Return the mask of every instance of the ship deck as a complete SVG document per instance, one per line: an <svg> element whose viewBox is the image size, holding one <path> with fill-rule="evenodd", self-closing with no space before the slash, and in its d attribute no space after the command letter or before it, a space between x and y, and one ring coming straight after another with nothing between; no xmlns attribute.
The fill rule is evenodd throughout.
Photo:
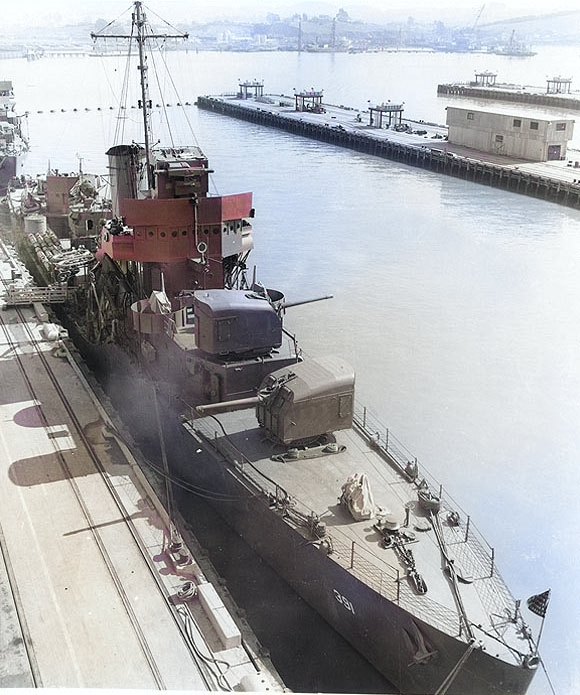
<svg viewBox="0 0 580 695"><path fill-rule="evenodd" d="M0 608L3 617L0 627L0 687L114 688L192 690L245 689L285 689L271 665L258 657L254 638L236 624L230 611L184 542L179 553L169 545L176 540L176 531L125 442L65 344L45 339L47 319L40 306L1 310L0 319ZM0 278L10 278L15 263L2 244L0 255ZM197 588L197 597L190 598L182 592L193 583Z"/></svg>
<svg viewBox="0 0 580 695"><path fill-rule="evenodd" d="M530 647L516 619L516 603L494 565L493 552L457 505L443 493L441 511L434 517L418 503L418 485L404 473L406 462L413 460L390 435L378 435L378 428L369 425L368 414L362 411L356 416L358 427L336 433L337 444L346 448L343 452L312 459L282 460L272 459L283 450L265 439L264 431L258 427L253 409L216 415L223 428L216 426L214 418L202 418L191 421L186 426L205 441L213 443L220 453L242 470L244 476L273 499L280 498L281 489L292 498L292 506L283 510L289 521L311 542L319 542L309 533L307 520L313 514L326 525L326 537L319 540L331 548L330 557L383 596L397 603L419 618L452 636L468 641L469 637L461 621L458 600L444 566L442 547L454 563L457 573L467 581L457 581L457 589L475 640L492 655L519 665ZM373 525L382 514L395 521L409 538L403 548L412 551L416 569L427 585L427 594L417 594L407 576L407 566L394 546L383 548L382 537ZM355 521L346 507L340 501L342 486L352 474L365 474L370 484L376 512L369 520ZM426 478L432 491L439 495L439 488L419 466L419 478ZM459 524L449 520L449 512L459 512ZM437 538L435 525L440 528L442 545Z"/></svg>

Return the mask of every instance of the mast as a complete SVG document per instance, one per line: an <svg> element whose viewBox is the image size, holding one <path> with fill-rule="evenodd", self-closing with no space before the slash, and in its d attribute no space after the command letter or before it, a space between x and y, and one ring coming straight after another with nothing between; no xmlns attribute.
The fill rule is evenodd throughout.
<svg viewBox="0 0 580 695"><path fill-rule="evenodd" d="M145 46L145 34L146 16L143 11L141 2L136 1L133 16L133 24L137 29L137 39L139 55L139 64L138 69L140 74L141 96L141 101L140 105L142 110L144 134L148 188L151 192L154 186L152 154L150 150L151 136L151 110L152 104L149 98L149 94L147 74L148 67Z"/></svg>
<svg viewBox="0 0 580 695"><path fill-rule="evenodd" d="M139 102L139 107L142 111L144 134L144 141L146 161L148 190L152 191L154 187L154 171L152 151L151 111L152 105L149 95L147 73L148 69L147 60L146 41L152 39L185 39L189 37L188 33L178 34L155 34L147 32L148 25L146 16L143 10L143 3L138 0L134 2L134 11L132 15L132 31L130 35L104 33L105 29L98 33L91 32L91 36L94 40L101 38L111 38L131 40L135 39L138 45L139 61L138 69L140 74L141 98Z"/></svg>

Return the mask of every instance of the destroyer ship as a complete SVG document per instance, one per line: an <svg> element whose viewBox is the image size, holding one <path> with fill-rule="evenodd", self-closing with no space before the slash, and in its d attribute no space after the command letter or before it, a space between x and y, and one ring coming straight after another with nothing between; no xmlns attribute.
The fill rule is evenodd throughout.
<svg viewBox="0 0 580 695"><path fill-rule="evenodd" d="M22 132L22 116L17 113L15 105L15 98L12 81L4 80L0 82L0 197L5 195L11 182L19 177L23 158L28 150L27 142Z"/></svg>
<svg viewBox="0 0 580 695"><path fill-rule="evenodd" d="M173 482L184 482L208 498L227 522L320 614L403 693L474 695L525 694L541 662L537 637L528 623L527 609L544 620L549 592L530 597L527 606L512 596L498 570L494 553L465 512L374 416L355 401L355 371L337 355L313 360L302 354L295 339L284 327L284 313L291 305L279 291L263 287L248 270L254 212L251 193L216 196L209 195L209 161L198 147L153 146L146 55L149 40L161 38L148 26L142 2L134 2L132 40L137 42L144 132L144 144L115 144L108 152L111 183L111 218L103 219L94 254L85 247L87 229L71 230L72 242L81 256L65 256L56 236L45 227L28 223L28 249L43 280L68 289L62 316L86 353L106 363L115 377L155 383L173 446L169 462ZM143 396L134 425L146 431L152 418L150 400Z"/></svg>

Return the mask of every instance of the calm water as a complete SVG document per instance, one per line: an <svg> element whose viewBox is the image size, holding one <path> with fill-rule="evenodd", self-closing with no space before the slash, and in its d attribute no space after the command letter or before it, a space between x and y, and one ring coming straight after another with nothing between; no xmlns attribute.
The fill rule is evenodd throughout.
<svg viewBox="0 0 580 695"><path fill-rule="evenodd" d="M292 299L332 293L335 299L289 310L286 321L309 354L339 353L356 367L358 399L365 402L420 459L469 513L496 551L497 565L518 599L552 588L552 597L542 637L542 653L557 693L571 695L580 689L579 512L576 474L580 455L580 213L541 201L429 173L203 112L191 107L179 119L174 142L190 142L184 127L189 120L216 173L213 181L219 193L254 190L256 247L252 257L263 283L283 290ZM471 80L476 70L495 70L499 81L544 86L545 75L572 74L580 62L580 49L544 49L533 58L407 53L357 55L235 54L174 54L167 58L183 102L199 95L236 90L238 78L264 78L266 91L292 93L293 88L323 87L327 102L362 107L369 101L405 101L405 116L444 124L446 101L435 96L438 82ZM115 130L114 94L123 79L123 64L112 59L77 58L1 62L0 75L14 81L20 109L29 110L28 126L32 147L24 171L35 174L50 165L64 171L78 170L80 156L85 171L105 171L104 151L111 145ZM129 140L139 120L136 111L127 111L122 123ZM536 695L550 691L546 680L540 672L530 692ZM539 621L525 610L535 629Z"/></svg>

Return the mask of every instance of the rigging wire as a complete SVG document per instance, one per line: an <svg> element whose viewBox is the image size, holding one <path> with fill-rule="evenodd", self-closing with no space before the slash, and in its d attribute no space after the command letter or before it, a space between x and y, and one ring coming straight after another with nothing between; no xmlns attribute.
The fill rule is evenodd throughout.
<svg viewBox="0 0 580 695"><path fill-rule="evenodd" d="M122 88L118 106L117 121L115 129L114 141L117 145L122 142L124 138L126 121L126 109L128 98L129 87L130 81L129 77L131 62L134 38L133 34L134 30L132 26L127 57L125 64L125 70Z"/></svg>
<svg viewBox="0 0 580 695"><path fill-rule="evenodd" d="M178 99L181 104L183 104L179 98L179 93L176 85L173 79L172 74L167 64L164 53L160 52L160 56L163 63L165 69L165 73L168 77L174 92ZM184 116L190 132L193 138L195 145L199 147L199 142L197 138L189 117L185 108L181 105L181 111Z"/></svg>
<svg viewBox="0 0 580 695"><path fill-rule="evenodd" d="M107 24L100 31L99 29L99 33L103 32L114 24L118 22L125 14L134 12L133 11L133 4L130 6L121 12L121 13L117 18L112 20Z"/></svg>
<svg viewBox="0 0 580 695"><path fill-rule="evenodd" d="M171 125L167 110L167 106L164 99L160 97L160 106L165 124L167 129L167 133L172 147L175 147L175 142ZM160 73L157 69L157 66L155 60L155 54L152 50L149 55L151 56L153 70L158 90L160 95L165 94L160 82ZM156 47L163 61L163 50L161 45L157 44Z"/></svg>
<svg viewBox="0 0 580 695"><path fill-rule="evenodd" d="M222 493L198 486L175 475L169 475L168 481L184 490L204 499L220 502L235 502L245 498L239 496L230 495L226 493ZM141 458L147 466L165 481L167 476L162 468L147 457L141 452ZM114 436L120 440L128 449L132 450L132 446L115 427L114 432Z"/></svg>
<svg viewBox="0 0 580 695"><path fill-rule="evenodd" d="M165 19L154 12L149 6L143 5L143 8L149 13L153 15L161 22L166 25L170 28L177 33L182 33L185 39L189 37L187 33L180 32L177 28L172 25Z"/></svg>

